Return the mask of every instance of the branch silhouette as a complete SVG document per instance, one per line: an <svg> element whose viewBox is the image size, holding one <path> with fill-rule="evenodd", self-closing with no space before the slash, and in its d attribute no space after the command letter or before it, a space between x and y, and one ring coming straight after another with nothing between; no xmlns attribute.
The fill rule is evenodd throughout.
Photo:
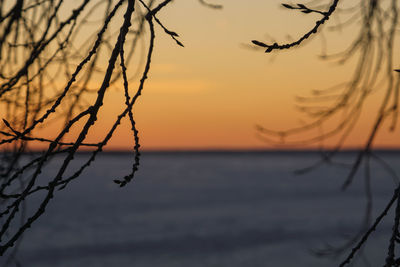
<svg viewBox="0 0 400 267"><path fill-rule="evenodd" d="M132 153L133 157L131 171L123 177L113 179L118 186L124 187L133 179L140 164L140 140L133 109L144 89L146 81L149 77L156 36L155 27L159 27L179 45L183 47L178 34L168 29L157 16L172 0L157 1L153 0L81 0L74 4L72 9L65 0L19 0L0 3L0 106L2 123L0 123L0 219L2 223L0 230L0 256L13 247L6 264L16 261L14 256L24 232L45 212L46 208L58 191L64 189L90 166L111 140L122 121L126 118L129 122L132 134ZM101 118L98 113L103 109L105 98L111 85L122 84L124 101L121 103L122 109L100 141L94 142L87 141L87 136ZM40 136L40 130L48 127L55 120L64 122L54 138ZM53 177L44 177L48 163L56 156L64 160ZM41 196L41 201L32 214L26 215L25 204L32 195ZM70 166L76 154L82 147L89 151L88 158L77 167ZM34 151L30 148L32 143L41 143L47 148L42 152ZM222 6L199 0L199 3L209 8L220 9ZM90 34L81 34L90 25L99 25L95 32L90 28ZM135 79L139 81L136 89L131 87L130 82ZM108 57L108 63L104 66L100 59ZM135 54L140 54L139 61L135 63ZM69 133L77 128L79 132L74 135Z"/></svg>
<svg viewBox="0 0 400 267"><path fill-rule="evenodd" d="M78 178L85 169L90 166L112 137L123 119L127 116L131 126L133 160L131 172L120 179L114 180L121 188L132 180L140 164L139 135L134 118L133 108L141 94L149 74L155 39L154 21L179 45L183 46L175 32L168 30L156 16L171 0L162 1L156 6L154 0L148 2L129 0L114 1L110 0L84 0L65 17L64 9L68 9L67 2L63 0L25 1L19 0L7 9L3 8L0 14L0 103L4 111L2 115L3 123L0 127L0 144L2 148L0 167L0 190L1 206L0 217L2 224L0 231L0 256L12 247L16 250L23 234L45 211L48 204L58 191L67 187L69 183ZM125 106L101 141L94 143L85 141L88 133L96 123L109 87L118 82L122 82L125 101L121 104ZM104 14L100 21L96 18L100 28L95 35L89 36L80 47L74 47L78 37L82 38L79 32L100 12ZM141 53L145 55L144 61L135 65L137 72L141 72L138 86L134 91L129 84L128 69L132 62L134 53ZM64 124L54 138L45 138L37 135L38 130L46 127L56 118L64 119ZM85 147L91 151L88 160L70 174L66 175L78 150ZM45 171L48 163L55 155L64 159L56 174L47 181L42 175ZM25 217L25 204L27 197L40 192L42 199L40 204L31 215ZM32 142L47 144L47 148L42 152L30 152L30 146ZM124 13L118 34L112 30L111 23L118 23L117 17L120 12ZM64 141L73 127L78 127L79 131L73 141ZM105 70L99 60L101 54L108 55L108 63ZM148 42L148 49L137 46L141 42ZM65 86L61 88L55 81L65 80ZM49 95L48 88L55 88L55 93ZM28 162L20 160L32 154ZM92 102L88 101L90 95L96 96Z"/></svg>
<svg viewBox="0 0 400 267"><path fill-rule="evenodd" d="M157 1L153 0L79 0L71 9L65 0L17 0L0 2L0 106L2 123L0 123L0 219L2 223L0 230L0 256L12 249L16 251L24 233L44 212L54 196L74 181L92 164L107 145L124 119L128 120L132 134L132 165L129 173L113 180L118 186L123 187L133 180L140 165L140 138L133 109L143 91L150 72L156 37L155 27L160 27L178 46L184 46L177 33L171 30L157 16L172 0ZM352 239L341 247L321 250L320 254L344 253L353 248L340 266L344 266L350 263L396 202L396 207L392 232L389 241L385 266L399 266L400 260L395 249L399 242L400 201L398 177L391 167L373 151L374 140L386 121L391 121L389 130L394 131L397 125L399 108L400 70L393 60L398 30L398 14L399 8L397 0L361 0L358 7L340 8L341 0L332 0L328 6L322 5L318 0L307 3L281 4L286 10L319 16L314 25L292 42L272 44L257 40L252 41L255 47L263 49L267 54L297 47L321 33L332 17L341 12L349 15L345 22L330 26L333 30L359 24L359 31L348 48L337 54L321 56L326 60L335 60L342 65L355 58L357 62L350 80L333 87L313 91L311 96L298 96L298 109L312 120L303 126L277 131L258 125L257 130L260 138L276 145L302 145L320 142L332 137L340 137L332 151L321 150L321 160L297 173L303 173L325 164L335 164L349 168L348 177L344 180L342 189L348 188L364 163L365 171L364 179L366 202L365 215L361 229ZM352 165L335 162L335 157L341 150L346 139L353 130L365 107L365 102L377 89L386 90L373 124L363 146L358 152ZM385 208L372 224L372 201L370 167L370 161L375 161L394 178L395 192ZM123 88L122 108L99 142L89 142L87 136L100 119L99 114L103 109L105 98L111 85L121 84ZM40 130L49 126L56 119L61 119L63 124L54 138L40 136ZM63 160L55 175L49 178L45 178L47 164L56 156ZM27 215L25 205L31 195L41 196L41 201L31 214ZM90 150L89 157L76 168L71 163L80 149ZM324 123L341 116L345 118L324 133L321 129ZM100 26L95 32L82 38L81 30L92 23ZM198 0L201 6L221 10L222 6L212 1ZM295 140L297 135L315 130L319 133L307 139ZM39 153L31 150L31 143L41 143L47 148ZM138 86L133 89L130 83L133 78L138 79ZM78 133L70 140L69 133L78 128ZM107 56L108 64L101 63L101 56ZM135 62L135 54L141 54L141 61ZM15 260L10 252L10 261Z"/></svg>
<svg viewBox="0 0 400 267"><path fill-rule="evenodd" d="M321 59L330 60L335 60L340 64L344 64L354 57L357 61L352 78L348 81L326 89L314 90L311 96L302 96L297 98L299 110L310 118L310 122L299 127L278 131L260 125L256 127L260 138L275 145L306 145L324 141L332 137L339 137L336 146L327 151L321 146L321 159L311 166L296 172L300 174L310 171L324 164L340 164L335 161L335 156L342 150L344 142L353 130L365 107L366 100L370 98L374 92L380 89L385 92L380 102L380 106L362 148L358 151L355 159L351 165L342 165L350 169L342 186L343 190L347 189L352 183L362 164L366 169L364 177L366 204L364 220L359 232L341 247L324 249L316 253L320 255L324 255L345 253L356 243L350 254L340 266L349 264L355 255L367 241L369 236L388 213L391 206L399 199L398 190L398 178L396 174L373 150L374 140L386 121L390 122L389 131L395 131L398 120L398 107L400 83L400 76L394 62L394 51L399 22L398 14L399 10L398 1L394 0L368 0L359 2L359 6L339 9L341 1L333 0L326 11L318 5L321 1L314 1L307 4L281 4L284 8L306 14L315 14L323 17L316 21L314 26L296 40L290 43L278 44L268 44L256 40L252 41L255 46L266 48L267 53L277 50L290 49L301 44L323 30L323 25L337 13L346 13L349 18L346 22L330 27L334 30L358 24L359 31L350 45L342 52L331 55L322 55ZM377 161L394 179L395 193L387 207L371 226L371 212L372 202L370 168L370 160ZM400 214L396 208L392 235L385 266L399 266L400 258L395 257L395 247L399 242L399 220ZM300 134L309 133L314 130L318 132L311 137L298 140ZM328 131L321 132L323 125L336 120Z"/></svg>

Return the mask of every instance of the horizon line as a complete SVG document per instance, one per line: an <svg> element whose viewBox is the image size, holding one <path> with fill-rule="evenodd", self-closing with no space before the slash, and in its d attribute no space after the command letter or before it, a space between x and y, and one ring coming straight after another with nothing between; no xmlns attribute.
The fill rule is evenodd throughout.
<svg viewBox="0 0 400 267"><path fill-rule="evenodd" d="M332 148L321 149L319 148L283 148L279 149L273 148L152 148L140 150L140 153L208 153L326 153L333 152L336 150ZM106 149L101 152L103 154L128 154L134 153L134 150L126 149ZM400 147L388 148L390 147L379 147L371 150L371 152L400 152ZM364 150L364 148L353 148L344 148L336 151L336 153L352 153L359 152ZM41 153L47 151L44 149L32 149L24 154L35 153ZM75 151L79 154L84 154L93 152L95 150L85 150L87 149ZM5 153L12 151L3 150L0 152Z"/></svg>

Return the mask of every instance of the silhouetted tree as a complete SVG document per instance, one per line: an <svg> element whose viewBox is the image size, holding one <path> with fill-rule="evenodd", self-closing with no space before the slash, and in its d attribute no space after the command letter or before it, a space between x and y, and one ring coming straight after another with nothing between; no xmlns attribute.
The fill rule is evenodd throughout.
<svg viewBox="0 0 400 267"><path fill-rule="evenodd" d="M80 175L94 160L107 144L124 117L128 117L131 126L134 158L131 172L119 179L114 180L121 188L131 181L139 165L139 139L132 109L142 91L149 73L155 38L154 24L158 25L179 45L183 46L177 39L178 35L164 26L156 15L172 0L165 0L157 3L153 0L145 1L123 0L85 0L74 2L71 8L71 1L57 0L19 0L15 1L0 1L0 99L2 123L0 127L1 140L0 191L1 202L0 255L17 244L25 230L45 212L47 206L57 191L63 189ZM126 105L99 143L85 142L88 132L96 123L107 91L111 84L123 83L125 101L121 106ZM145 54L145 61L134 66L141 72L138 88L131 89L128 82L133 78L128 75L127 68L132 60L135 52ZM53 118L65 120L61 129L53 139L37 136L38 128L46 129ZM46 164L55 155L63 156L63 162L54 176L46 181L41 174L46 171ZM77 151L84 147L91 151L90 157L71 173L66 173ZM40 205L35 208L33 214L25 215L25 203L34 193L42 198ZM29 153L30 142L48 143L47 148L41 153L32 153L29 160L22 160L22 156ZM80 33L94 21L100 27L85 40L77 40L85 35ZM80 129L71 142L64 141L68 133L74 126ZM101 63L101 56L108 57L108 64ZM99 14L103 14L99 22ZM65 83L60 86L60 80Z"/></svg>
<svg viewBox="0 0 400 267"><path fill-rule="evenodd" d="M360 149L354 162L350 167L349 173L343 184L342 189L346 189L352 182L355 175L364 163L366 171L364 177L366 199L367 198L364 224L358 233L347 243L341 247L334 249L330 248L320 252L322 254L340 253L348 251L352 247L351 253L347 256L340 266L344 266L350 263L352 259L386 215L391 207L396 203L393 229L389 243L385 266L400 266L400 257L395 255L395 247L400 241L399 225L400 215L400 188L397 176L393 169L373 151L373 142L385 121L391 120L389 131L395 131L398 120L399 108L400 70L394 68L399 66L394 61L394 50L398 44L395 39L399 32L399 0L361 0L356 3L352 2L350 7L340 7L341 0L332 0L328 6L321 1L312 1L306 4L282 4L285 8L307 14L315 14L320 17L312 28L307 31L293 42L280 44L276 43L270 44L259 41L252 41L256 46L264 48L267 53L277 50L293 49L320 32L325 24L337 13L346 13L348 18L345 22L330 26L334 29L351 26L359 28L359 32L355 36L348 48L341 52L333 55L322 55L324 59L336 59L341 65L356 57L357 63L351 80L326 89L315 90L311 96L298 98L300 110L310 117L312 121L302 126L282 131L277 131L258 126L258 132L264 140L277 143L284 141L286 145L307 144L319 142L333 136L339 136L336 146L332 149L327 150L321 149L321 160L314 165L299 171L300 174L311 170L323 164L335 164L335 155L342 150L343 143L354 128L363 110L367 98L380 88L386 91L380 102L380 106L372 127L365 141L365 145ZM372 196L371 189L370 160L375 160L395 178L395 189L392 198L379 216L371 223ZM308 132L316 130L317 134L306 140L299 141L295 139L297 134ZM332 122L334 118L339 118L336 124L325 132L319 131L326 122Z"/></svg>
<svg viewBox="0 0 400 267"><path fill-rule="evenodd" d="M20 0L10 1L0 0L0 110L3 123L0 127L1 140L0 183L1 210L0 255L19 243L23 234L43 213L56 192L63 189L89 166L108 143L123 119L127 117L130 123L132 134L133 161L131 172L125 176L114 180L121 188L132 180L139 166L139 137L132 110L142 91L149 73L155 39L154 27L157 25L179 45L184 46L178 39L178 34L170 30L157 18L157 14L172 1L137 0L81 0L71 8L66 0ZM398 31L398 0L362 0L353 7L339 9L340 0L332 0L328 6L318 0L304 4L282 4L285 8L304 13L321 16L314 26L294 42L282 44L253 41L254 45L263 48L268 52L294 48L317 34L333 15L339 12L351 13L347 22L333 27L342 27L356 23L360 25L360 31L348 49L336 55L324 57L338 59L343 64L353 57L358 57L358 63L351 81L329 89L315 91L313 96L299 98L304 112L313 118L312 122L303 126L283 131L275 131L259 126L259 133L265 138L279 138L291 145L290 137L302 132L318 128L326 121L340 114L346 117L333 128L308 140L301 141L301 144L320 141L335 135L340 135L340 139L335 149L322 152L323 158L315 165L332 162L358 119L366 99L377 88L383 88L387 91L364 147L360 151L343 186L343 190L349 186L363 162L368 170L371 158L389 168L372 150L373 141L384 120L392 119L391 131L395 129L398 113L399 73L394 72L393 52ZM396 190L384 211L371 223L371 197L369 170L365 176L367 203L365 225L354 239L338 250L344 251L357 242L350 254L343 262L341 266L348 264L394 203L398 203L385 266L400 266L400 258L395 256L395 247L399 239L400 201L400 188L396 183ZM124 89L124 108L99 143L87 142L87 134L98 121L98 115L109 86L121 82ZM38 129L46 129L54 118L61 119L65 122L54 138L38 136ZM63 156L63 161L55 175L46 181L41 173L46 172L46 164L56 155ZM91 151L89 158L76 169L71 170L71 163L78 150L84 148ZM34 194L41 197L41 202L30 215L25 215L25 203ZM99 28L84 41L80 33L90 25L94 19ZM31 142L47 143L47 148L41 153L29 153ZM127 73L139 73L138 86L132 91L129 84L133 77ZM135 52L144 55L144 62L132 64ZM75 126L79 132L70 142L66 141L68 134ZM220 5L198 0L203 5L210 8L221 9ZM308 104L316 101L325 103L320 108ZM105 65L101 60L105 55L109 60ZM127 71L128 65L136 70ZM103 14L100 22L97 14Z"/></svg>

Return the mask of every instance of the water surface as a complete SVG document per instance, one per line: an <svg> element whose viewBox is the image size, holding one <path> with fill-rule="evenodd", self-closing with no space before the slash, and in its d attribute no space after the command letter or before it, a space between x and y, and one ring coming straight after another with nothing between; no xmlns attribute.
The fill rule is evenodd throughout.
<svg viewBox="0 0 400 267"><path fill-rule="evenodd" d="M324 166L304 175L294 175L293 171L313 164L320 157L315 153L288 152L252 153L182 153L145 153L141 160L140 170L132 183L121 189L111 181L130 172L132 155L115 153L103 154L82 176L63 191L58 192L43 216L28 230L18 254L22 266L86 266L136 266L140 267L161 266L169 267L226 266L232 267L247 266L257 267L274 266L337 266L344 254L336 258L318 258L313 253L329 245L338 246L359 230L364 215L365 201L363 169L355 179L354 184L344 193L340 189L349 169L332 166ZM393 192L393 181L384 169L376 163L371 163L374 200L374 216L383 209ZM392 221L391 217L386 219L363 251L372 266L379 266L383 263ZM384 158L399 170L399 153L385 153ZM347 152L339 156L338 161L351 162L355 155ZM61 161L57 159L49 166L46 175L50 177ZM82 153L75 160L76 165L88 156ZM368 266L361 257L355 266ZM36 203L34 199L29 206L31 210Z"/></svg>

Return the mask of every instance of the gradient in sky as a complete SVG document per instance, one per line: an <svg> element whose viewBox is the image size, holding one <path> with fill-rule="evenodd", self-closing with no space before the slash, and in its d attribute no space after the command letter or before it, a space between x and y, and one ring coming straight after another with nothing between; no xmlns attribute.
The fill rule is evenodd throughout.
<svg viewBox="0 0 400 267"><path fill-rule="evenodd" d="M310 90L327 88L351 79L355 63L351 61L346 65L338 65L331 61L323 61L318 57L326 43L329 52L339 52L350 44L358 30L354 27L334 32L325 31L324 35L318 35L296 49L268 54L249 48L252 39L268 42L274 40L281 42L295 39L311 27L319 17L313 14L307 15L282 8L281 1L218 1L225 6L222 10L207 9L196 1L176 0L159 14L159 18L169 29L178 32L185 48L179 47L158 27L154 54L150 74L142 95L135 107L135 116L140 134L142 149L258 149L280 148L257 137L256 124L275 130L283 130L302 125L311 119L299 112L296 107L295 96L309 95ZM366 103L361 117L354 130L345 143L346 147L355 147L364 145L383 92L378 91ZM100 124L90 134L90 138L102 137L104 133L103 129L110 126L120 110L119 106L123 101L123 91L122 87L109 89ZM108 149L131 149L133 138L126 120L109 144ZM394 147L399 145L398 133L390 133L385 125L374 144L381 147ZM298 135L297 140L306 139L319 133L318 130ZM324 141L322 145L333 146L339 138L331 138ZM328 22L335 25L340 18L334 18ZM306 148L321 146L320 142Z"/></svg>

